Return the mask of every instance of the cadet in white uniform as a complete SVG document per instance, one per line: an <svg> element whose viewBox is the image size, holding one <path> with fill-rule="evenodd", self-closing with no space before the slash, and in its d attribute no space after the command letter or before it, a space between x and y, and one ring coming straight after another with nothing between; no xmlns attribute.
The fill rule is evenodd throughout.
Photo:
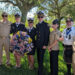
<svg viewBox="0 0 75 75"><path fill-rule="evenodd" d="M72 47L74 34L73 29L71 22L71 19L69 17L66 21L67 26L66 30L65 28L62 35L64 39L63 41L64 51L64 59L67 65L67 75L71 75L71 66L72 60L73 48Z"/></svg>
<svg viewBox="0 0 75 75"><path fill-rule="evenodd" d="M73 27L74 36L73 39L73 50L72 61L72 66L74 74L75 75L75 27ZM72 19L72 26L74 24Z"/></svg>
<svg viewBox="0 0 75 75"><path fill-rule="evenodd" d="M72 62L72 66L74 74L75 75L75 37L74 35L73 42L73 51ZM74 30L74 32L75 32L75 31Z"/></svg>

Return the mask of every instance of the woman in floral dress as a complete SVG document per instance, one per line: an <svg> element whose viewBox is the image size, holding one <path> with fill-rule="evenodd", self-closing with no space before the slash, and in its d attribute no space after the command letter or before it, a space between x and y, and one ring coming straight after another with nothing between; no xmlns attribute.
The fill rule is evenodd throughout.
<svg viewBox="0 0 75 75"><path fill-rule="evenodd" d="M20 68L21 66L21 62L20 64L21 60L21 57L25 55L23 54L26 54L30 52L32 50L33 46L32 40L29 35L25 32L21 31L19 31L11 38L10 43L10 49L13 53L16 61L16 68Z"/></svg>

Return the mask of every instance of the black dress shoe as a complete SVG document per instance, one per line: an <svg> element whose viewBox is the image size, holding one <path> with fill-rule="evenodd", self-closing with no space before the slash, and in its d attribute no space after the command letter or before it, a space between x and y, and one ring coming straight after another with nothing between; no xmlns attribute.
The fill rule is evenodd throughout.
<svg viewBox="0 0 75 75"><path fill-rule="evenodd" d="M71 75L71 73L69 72L67 72L66 75Z"/></svg>

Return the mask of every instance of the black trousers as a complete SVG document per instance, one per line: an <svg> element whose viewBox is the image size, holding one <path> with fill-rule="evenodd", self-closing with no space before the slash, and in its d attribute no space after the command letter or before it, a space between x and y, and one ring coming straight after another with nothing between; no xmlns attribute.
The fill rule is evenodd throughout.
<svg viewBox="0 0 75 75"><path fill-rule="evenodd" d="M38 75L43 75L43 62L45 51L44 49L38 48L37 49L37 54L38 66Z"/></svg>
<svg viewBox="0 0 75 75"><path fill-rule="evenodd" d="M58 57L59 51L51 51L50 54L50 63L51 75L58 75Z"/></svg>

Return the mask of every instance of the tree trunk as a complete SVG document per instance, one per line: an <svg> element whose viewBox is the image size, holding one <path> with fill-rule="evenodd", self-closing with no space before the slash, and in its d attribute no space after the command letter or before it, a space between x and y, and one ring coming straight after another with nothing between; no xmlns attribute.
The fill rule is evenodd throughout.
<svg viewBox="0 0 75 75"><path fill-rule="evenodd" d="M24 25L27 17L27 14L29 10L25 9L23 9L21 8L20 10L22 14L21 21L22 23L23 21Z"/></svg>
<svg viewBox="0 0 75 75"><path fill-rule="evenodd" d="M22 23L23 21L24 25L26 20L27 14L26 10L25 13L22 13L21 21Z"/></svg>
<svg viewBox="0 0 75 75"><path fill-rule="evenodd" d="M59 25L58 29L60 29L61 20L60 17L61 19L60 14L59 12L57 15L57 17L59 20Z"/></svg>
<svg viewBox="0 0 75 75"><path fill-rule="evenodd" d="M62 16L58 16L59 22L59 26L58 28L60 31L61 21L64 17L65 16L60 17Z"/></svg>

